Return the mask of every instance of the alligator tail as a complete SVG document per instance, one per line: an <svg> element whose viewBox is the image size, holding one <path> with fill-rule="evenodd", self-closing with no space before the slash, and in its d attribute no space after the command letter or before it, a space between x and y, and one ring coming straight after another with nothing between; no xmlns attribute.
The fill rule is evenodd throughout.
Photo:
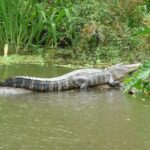
<svg viewBox="0 0 150 150"><path fill-rule="evenodd" d="M59 84L60 83L52 81L48 81L44 80L46 81L36 79L35 77L35 79L26 77L13 77L15 78L10 78L6 80L2 83L2 86L7 87L21 88L30 89L30 90L42 92L59 91L68 89L68 85L64 84L63 82Z"/></svg>
<svg viewBox="0 0 150 150"><path fill-rule="evenodd" d="M50 90L49 82L46 81L34 80L30 78L14 77L16 78L10 78L6 80L2 83L2 86L7 87L21 88L30 89L30 90L43 92L44 91L53 91L53 85Z"/></svg>
<svg viewBox="0 0 150 150"><path fill-rule="evenodd" d="M16 79L14 78L10 78L6 79L3 83L2 81L1 86L8 87L17 87L18 85L16 83Z"/></svg>
<svg viewBox="0 0 150 150"><path fill-rule="evenodd" d="M0 87L3 87L4 82L0 81Z"/></svg>

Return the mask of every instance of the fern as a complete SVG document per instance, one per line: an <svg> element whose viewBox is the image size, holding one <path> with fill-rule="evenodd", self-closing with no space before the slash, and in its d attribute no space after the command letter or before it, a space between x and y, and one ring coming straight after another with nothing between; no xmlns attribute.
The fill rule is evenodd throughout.
<svg viewBox="0 0 150 150"><path fill-rule="evenodd" d="M136 90L145 94L150 94L150 57L149 59L145 61L145 62L138 71L134 73L132 77L128 78L125 82L126 83L126 87L125 91L127 91L134 87Z"/></svg>

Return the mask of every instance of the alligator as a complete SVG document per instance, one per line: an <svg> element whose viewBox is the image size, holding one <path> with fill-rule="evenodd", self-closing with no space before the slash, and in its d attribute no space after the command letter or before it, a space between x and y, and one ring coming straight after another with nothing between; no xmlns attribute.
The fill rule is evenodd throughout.
<svg viewBox="0 0 150 150"><path fill-rule="evenodd" d="M89 87L93 87L95 86L108 84L110 86L116 86L120 85L120 80L126 76L127 75L137 70L137 68L142 65L140 64L119 64L103 69L96 69L92 68L86 69L79 69L57 77L51 78L27 77L29 76L17 76L6 80L0 85L3 87L23 88L26 89L33 91L46 92L61 91L75 89L88 89Z"/></svg>

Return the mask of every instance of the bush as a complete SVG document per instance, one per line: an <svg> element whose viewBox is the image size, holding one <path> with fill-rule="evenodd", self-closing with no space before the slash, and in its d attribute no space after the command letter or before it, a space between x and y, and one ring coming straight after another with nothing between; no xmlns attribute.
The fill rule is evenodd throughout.
<svg viewBox="0 0 150 150"><path fill-rule="evenodd" d="M78 44L78 48L76 54L77 53L79 57L84 55L84 59L88 59L92 57L99 59L96 61L106 60L104 61L109 61L111 57L112 62L123 61L132 61L139 60L143 59L144 55L147 50L144 51L140 49L143 44L138 37L133 36L136 31L143 26L143 22L144 12L143 7L144 9L145 5L142 0L138 0L134 1L130 0L126 1L119 0L115 1L105 0L84 0L81 2L80 0L80 5L78 5L78 9L77 16L81 17L80 24L81 29L80 30L80 40ZM95 41L95 37L99 37L96 39ZM141 54L141 50L142 52L144 54ZM147 53L150 54L150 52ZM136 57L135 55L136 52Z"/></svg>
<svg viewBox="0 0 150 150"><path fill-rule="evenodd" d="M126 83L126 89L124 90L128 91L132 89L134 86L134 90L135 88L137 92L141 92L148 95L149 93L150 95L150 58L149 58L135 74L134 72L134 74L131 78L127 79L125 83Z"/></svg>

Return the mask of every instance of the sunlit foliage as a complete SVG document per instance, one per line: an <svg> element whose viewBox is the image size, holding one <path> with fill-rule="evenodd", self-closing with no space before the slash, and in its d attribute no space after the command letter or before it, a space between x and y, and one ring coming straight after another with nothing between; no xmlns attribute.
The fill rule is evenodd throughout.
<svg viewBox="0 0 150 150"><path fill-rule="evenodd" d="M145 62L137 72L135 73L134 74L131 78L127 79L126 82L127 86L126 87L126 91L132 90L133 87L135 91L136 89L136 92L145 93L143 94L150 95L150 57L149 59L145 61Z"/></svg>

